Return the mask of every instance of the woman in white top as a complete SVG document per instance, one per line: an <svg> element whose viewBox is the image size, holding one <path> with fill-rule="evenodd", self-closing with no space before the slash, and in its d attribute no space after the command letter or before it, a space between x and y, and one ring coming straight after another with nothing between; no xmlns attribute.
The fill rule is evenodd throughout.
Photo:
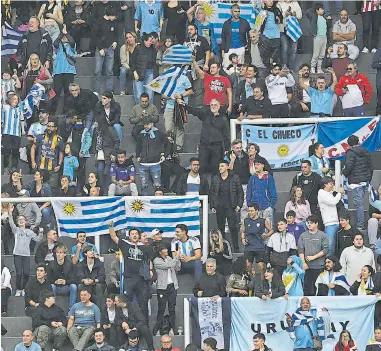
<svg viewBox="0 0 381 351"><path fill-rule="evenodd" d="M59 37L60 31L59 25L63 25L63 18L62 11L60 7L55 0L49 0L48 3L44 3L41 7L38 16L37 16L40 21L40 27L46 30L49 34L53 42Z"/></svg>
<svg viewBox="0 0 381 351"><path fill-rule="evenodd" d="M9 270L5 265L3 259L1 259L1 312L2 317L7 317L8 299L11 295L12 294L11 279L11 275Z"/></svg>

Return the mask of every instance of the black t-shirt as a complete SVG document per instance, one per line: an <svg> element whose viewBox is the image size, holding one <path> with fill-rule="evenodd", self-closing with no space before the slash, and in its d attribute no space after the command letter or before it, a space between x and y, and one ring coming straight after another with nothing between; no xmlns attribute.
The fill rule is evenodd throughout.
<svg viewBox="0 0 381 351"><path fill-rule="evenodd" d="M210 46L206 38L199 36L198 35L196 39L190 39L189 37L185 39L184 45L192 49L196 61L199 61L205 59L205 53L210 50Z"/></svg>
<svg viewBox="0 0 381 351"><path fill-rule="evenodd" d="M40 57L40 45L42 37L41 35L41 31L39 30L35 31L37 32L29 32L28 36L27 49L27 57L29 58L31 54L35 53L39 55ZM44 64L44 62L41 63Z"/></svg>
<svg viewBox="0 0 381 351"><path fill-rule="evenodd" d="M149 246L148 247L141 244L136 245L125 239L119 239L118 246L121 250L123 255L124 263L124 277L131 277L139 275L139 271L142 264L144 260L148 260L152 253Z"/></svg>
<svg viewBox="0 0 381 351"><path fill-rule="evenodd" d="M380 211L373 206L369 204L369 216L371 219L373 214L377 214L381 215L381 211Z"/></svg>

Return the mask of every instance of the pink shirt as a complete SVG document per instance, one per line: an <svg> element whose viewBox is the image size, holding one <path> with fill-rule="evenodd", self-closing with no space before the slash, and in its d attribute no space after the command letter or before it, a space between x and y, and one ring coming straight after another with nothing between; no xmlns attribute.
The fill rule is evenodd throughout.
<svg viewBox="0 0 381 351"><path fill-rule="evenodd" d="M295 222L298 223L303 222L301 221L306 221L307 217L311 215L310 205L308 201L309 200L305 200L306 204L300 204L295 206L292 202L293 201L288 201L286 204L284 214L285 219L286 217L286 213L291 210L295 211L296 215Z"/></svg>

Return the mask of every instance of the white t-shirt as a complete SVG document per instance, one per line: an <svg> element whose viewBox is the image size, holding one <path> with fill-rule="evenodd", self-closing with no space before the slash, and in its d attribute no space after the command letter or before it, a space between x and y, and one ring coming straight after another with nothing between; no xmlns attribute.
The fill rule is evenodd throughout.
<svg viewBox="0 0 381 351"><path fill-rule="evenodd" d="M186 195L199 195L200 187L200 177L199 173L196 177L194 177L189 174L188 173L187 184L187 190Z"/></svg>
<svg viewBox="0 0 381 351"><path fill-rule="evenodd" d="M360 88L355 84L351 85L353 84L345 86L348 88L347 94L346 92L342 98L342 105L343 109L346 109L361 106L365 103L364 102Z"/></svg>

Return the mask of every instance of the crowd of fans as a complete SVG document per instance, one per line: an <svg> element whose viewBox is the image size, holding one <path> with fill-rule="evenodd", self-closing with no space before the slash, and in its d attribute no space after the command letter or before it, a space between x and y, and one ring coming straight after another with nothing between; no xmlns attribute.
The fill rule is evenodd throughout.
<svg viewBox="0 0 381 351"><path fill-rule="evenodd" d="M256 143L249 143L245 150L239 138L230 143L229 118L243 119L300 117L361 116L374 113L365 107L371 100L373 89L366 75L359 72L356 60L361 49L355 45L356 25L349 17L348 11L336 2L339 18L333 25L328 1L321 3L303 1L255 2L256 10L267 15L254 29L241 17L239 4L231 5L231 17L223 25L220 46L216 39L216 28L207 18L203 1L195 2L148 0L144 2L112 1L61 3L51 0L34 8L34 2L13 2L5 16L12 22L19 21L24 32L17 50L2 73L2 173L10 179L1 188L1 198L34 197L36 202L13 204L2 202L1 209L3 254L13 254L16 274L15 296L25 296L25 315L32 317L34 331L24 330L23 341L14 350L42 350L52 341L55 350L60 350L68 337L76 350L154 350L152 335L162 335L161 350L171 350L171 336L178 334L175 311L179 274L188 273L195 275L194 297L255 296L264 300L290 296L381 295L381 281L377 273L381 264L381 207L369 204L369 221L365 220L363 207L366 185L373 179L372 158L355 135L349 136L343 171L352 192L357 222L352 226L343 202L344 188L334 192L333 171L321 143L316 142L290 185L290 198L284 209L284 219L273 221L278 195L273 171ZM105 271L104 259L82 231L77 233L77 243L71 249L59 241L51 202L40 203L37 198L87 196L148 195L151 179L156 197L169 193L180 195L209 195L209 207L216 217L218 229L210 230L207 259L203 266L201 243L197 237L189 237L187 225L177 224L174 240L168 242L162 238L163 227L144 234L137 228L130 229L126 237L109 223L110 249L116 256L109 272ZM153 103L154 92L145 86L171 66L162 63L164 52L174 44L183 44L193 50L191 74L179 76L173 99L161 95L160 109ZM381 73L381 52L377 50L381 4L374 0L361 2L357 9L363 19L363 53L375 53L372 66ZM313 42L312 61L295 68L296 52L303 49L300 37L296 42L287 34L288 18L310 19L309 29ZM186 170L180 163L179 153L183 153L187 113L196 116L202 123L197 157L192 157ZM95 56L94 91L82 88L75 81L77 56ZM1 262L2 316L8 317L8 299L12 292L10 269ZM128 115L136 150L131 156L122 148L123 128L122 115ZM131 111L124 111L114 97L114 90L125 96L132 81L135 104ZM295 349L312 348L312 336L296 326ZM153 286L157 293L158 312L156 324L150 329L148 315ZM342 331L336 350L354 350L355 345L349 331ZM374 345L381 344L381 308L376 304ZM26 184L19 166L22 149L33 180ZM268 350L264 335L260 333L253 337L253 350ZM41 101L34 95L30 113L20 106L20 101L43 90ZM69 295L68 315L54 302L57 295ZM216 340L209 338L203 341L205 351L216 350ZM86 163L95 158L95 171L86 175ZM37 265L35 275L30 276L30 259L33 254ZM308 298L303 298L300 309L309 312L311 308ZM64 94L63 117L57 113L62 90ZM157 128L161 111L164 115L164 132ZM101 92L102 71L106 77L106 91ZM120 89L114 87L113 75L119 75ZM90 38L89 47L84 49L83 38ZM120 274L121 253L124 261L124 273ZM24 135L28 141L26 147L20 149ZM165 38L161 37L164 19L166 23ZM245 253L233 262L233 253ZM376 115L381 111L379 94ZM35 16L29 17L32 5ZM381 201L381 185L377 197Z"/></svg>

